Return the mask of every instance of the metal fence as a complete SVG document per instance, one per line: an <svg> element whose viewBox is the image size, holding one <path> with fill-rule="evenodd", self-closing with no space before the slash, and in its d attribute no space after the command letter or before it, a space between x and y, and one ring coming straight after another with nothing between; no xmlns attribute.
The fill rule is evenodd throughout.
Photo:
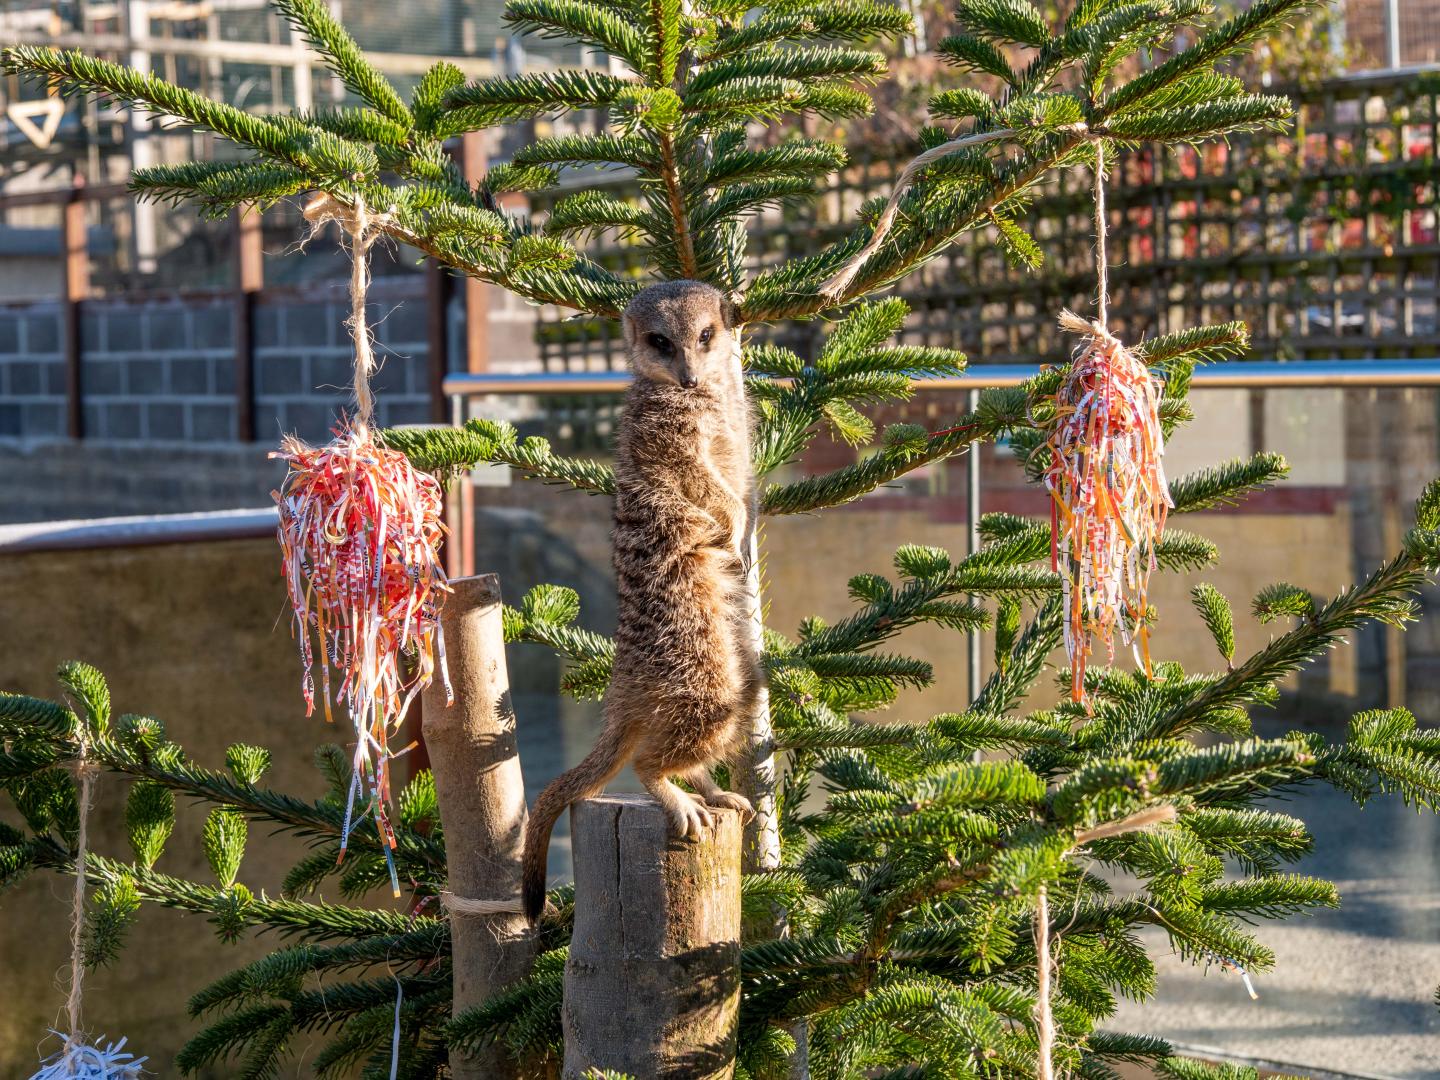
<svg viewBox="0 0 1440 1080"><path fill-rule="evenodd" d="M1226 143L1168 149L1145 147L1120 156L1109 182L1112 319L1132 339L1203 323L1243 318L1251 327L1254 357L1277 359L1432 356L1440 346L1440 234L1437 229L1440 74L1410 72L1345 78L1296 92L1296 119L1286 133L1237 136ZM1045 249L1046 264L1036 273L1008 265L989 229L974 231L895 289L913 306L905 341L962 348L977 362L1021 362L1055 358L1063 348L1054 322L1060 308L1087 304L1094 285L1089 177L1078 171L1048 179L1023 222ZM750 259L755 268L809 253L844 235L867 199L888 193L895 174L914 147L856 148L850 164L816 201L759 216L751 225ZM591 370L622 365L617 327L548 311L538 331L546 370ZM629 269L644 264L644 251L603 236L592 253L608 265ZM786 343L808 353L824 329L813 326L782 330ZM633 178L609 179L620 196L635 190ZM540 214L564 191L535 201Z"/></svg>

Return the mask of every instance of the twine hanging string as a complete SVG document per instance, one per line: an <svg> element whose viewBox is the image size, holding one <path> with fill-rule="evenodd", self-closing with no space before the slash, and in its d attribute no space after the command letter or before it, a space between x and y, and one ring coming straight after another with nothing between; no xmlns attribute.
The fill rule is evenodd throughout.
<svg viewBox="0 0 1440 1080"><path fill-rule="evenodd" d="M82 941L85 915L85 897L87 880L88 818L93 799L93 791L98 768L88 757L88 741L82 724L79 739L79 753L75 766L78 783L78 817L76 847L75 886L72 898L70 988L66 1006L68 1026L67 1049L81 1040L82 1009L84 965Z"/></svg>
<svg viewBox="0 0 1440 1080"><path fill-rule="evenodd" d="M1051 932L1048 893L1048 887L1042 883L1038 888L1033 928L1037 966L1037 996L1033 1013L1036 1025L1037 1047L1037 1080L1054 1080L1054 1048L1056 1036L1052 1005L1052 967L1054 963L1052 944L1059 938ZM1164 804L1144 809L1128 816L1078 832L1073 845L1061 858L1067 858L1086 845L1094 841L1146 830L1176 821L1178 814L1174 805Z"/></svg>
<svg viewBox="0 0 1440 1080"><path fill-rule="evenodd" d="M1095 159L1093 174L1093 191L1097 279L1097 324L1108 338L1108 258L1107 247L1108 227L1105 197L1105 161L1103 140L1093 140Z"/></svg>
<svg viewBox="0 0 1440 1080"><path fill-rule="evenodd" d="M82 1077L102 1080L136 1080L142 1073L146 1058L137 1058L124 1050L125 1038L113 1044L91 1045L83 1033L83 984L85 968L83 942L88 853L88 818L92 807L94 787L100 768L89 757L88 737L82 722L77 732L78 752L74 765L78 785L75 876L71 916L70 986L66 1004L67 1029L61 1049L43 1062L31 1080L71 1080Z"/></svg>
<svg viewBox="0 0 1440 1080"><path fill-rule="evenodd" d="M329 221L336 221L348 235L352 265L350 284L351 313L346 323L354 342L354 369L353 392L355 411L350 427L363 439L368 438L374 415L374 397L369 383L375 367L372 337L366 316L367 293L371 278L368 253L390 222L389 214L370 212L362 195L356 192L352 206L346 206L328 193L320 192L302 210L303 217L311 224L311 236Z"/></svg>
<svg viewBox="0 0 1440 1080"><path fill-rule="evenodd" d="M1038 889L1035 922L1035 936L1037 963L1037 997L1035 1011L1037 1030L1037 1080L1053 1080L1053 1047L1055 1035L1051 1003L1051 969L1048 892L1047 885L1041 884Z"/></svg>

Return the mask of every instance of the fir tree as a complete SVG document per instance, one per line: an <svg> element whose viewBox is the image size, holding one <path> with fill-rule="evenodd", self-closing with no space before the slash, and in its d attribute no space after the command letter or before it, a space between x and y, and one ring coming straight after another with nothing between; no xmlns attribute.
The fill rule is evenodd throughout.
<svg viewBox="0 0 1440 1080"><path fill-rule="evenodd" d="M789 935L745 942L740 1075L787 1076L797 1021L806 1025L812 1076L1037 1075L1035 910L1042 894L1054 905L1056 1063L1084 1077L1112 1077L1114 1062L1145 1061L1177 1080L1238 1075L1174 1057L1161 1039L1100 1030L1120 996L1148 994L1154 966L1134 932L1158 925L1183 957L1262 972L1274 959L1248 924L1338 902L1330 883L1282 871L1311 846L1304 822L1258 805L1274 791L1330 782L1360 800L1387 791L1428 809L1440 802L1440 732L1420 730L1404 709L1358 714L1342 744L1303 731L1267 741L1254 737L1249 711L1275 700L1278 683L1367 622L1409 620L1414 592L1440 564L1440 482L1424 491L1402 550L1358 585L1324 601L1280 583L1255 598L1254 616L1294 623L1251 657L1236 657L1231 603L1205 583L1192 593L1223 670L1192 675L1164 662L1149 676L1106 667L1086 673L1090 707L1026 708L1060 641L1061 617L1047 525L1000 513L984 519L984 546L964 559L917 544L895 552L895 575L852 578L853 613L766 635L771 715L784 767L777 802L781 865L745 876L744 901L753 912L787 911ZM878 203L841 243L747 278L746 219L764 206L805 197L846 159L836 143L795 138L759 147L749 132L801 113L845 118L870 108L861 84L884 75L884 58L863 42L905 33L909 17L879 0L780 0L767 6L669 0L511 0L515 27L586 43L624 62L629 73L549 72L465 82L455 67L437 63L405 103L317 0L277 0L354 96L354 106L262 119L84 54L21 46L4 52L5 68L206 128L252 152L249 159L144 169L132 181L140 197L196 201L215 212L316 190L383 210L382 229L445 263L532 300L613 318L641 283L589 261L575 239L600 229L636 235L661 278L700 277L734 294L751 324L843 311L814 361L764 343L746 349L749 386L760 413L754 460L764 478L823 435L871 450L857 464L762 489L765 514L810 513L851 501L925 464L1005 436L1032 472L1043 465L1041 422L1062 373L1047 369L1022 388L984 392L976 409L939 433L901 424L877 432L864 409L907 396L916 376L958 372L964 359L951 351L889 345L908 313L901 301L863 299L912 271L966 230L991 226L1012 257L1034 264L1041 249L1022 227L1027 194L1048 173L1092 161L1094 143L1189 142L1284 122L1288 102L1247 92L1224 62L1304 6L1299 0L1265 0L1215 26L1198 0L1082 0L1054 27L1026 0L965 0L942 53L959 69L999 80L996 96L959 84L931 102L936 121L994 139L940 157L904 196L892 231L836 300L820 286L866 245ZM315 1070L388 1075L397 988L368 969L383 961L401 982L402 1076L440 1076L450 1049L498 1040L539 1075L559 1049L561 987L571 896L557 889L531 978L476 1009L452 1019L447 922L357 904L387 873L374 839L357 830L344 866L336 867L348 765L337 747L316 754L332 793L316 803L263 788L264 750L234 746L222 772L192 763L152 717L111 718L108 689L96 670L74 663L60 672L73 705L0 695L0 777L25 827L0 828L0 881L37 869L73 872L77 793L65 770L79 752L133 780L126 815L133 860L95 855L87 954L97 964L114 957L141 902L206 914L223 939L272 928L296 941L196 993L190 1009L207 1024L180 1056L186 1072L234 1058L233 1076L270 1076L298 1034L329 1032ZM997 668L975 700L913 728L875 724L865 716L932 678L928 665L884 648L922 622L961 632L993 625ZM456 430L387 432L388 443L439 474L489 461L581 492L608 493L614 480L603 462L567 458L497 422L473 421ZM567 658L566 692L598 697L608 682L611 642L578 626L575 595L543 585L505 614L506 639L549 647ZM470 190L443 149L447 137L520 118L606 108L609 131L538 140ZM444 888L444 833L428 772L400 793L396 861L420 901ZM1142 356L1165 380L1164 423L1185 423L1190 370L1243 348L1242 326L1202 327L1146 342ZM587 191L560 202L543 226L502 212L496 194L551 185L561 169L600 165L632 169L641 187L634 203ZM1279 456L1259 453L1176 481L1176 515L1238 500L1286 472ZM247 819L294 832L314 844L274 900L243 885ZM178 793L213 804L204 840L215 883L184 880L159 871ZM1155 554L1163 570L1194 573L1218 555L1206 540L1172 527ZM303 900L334 875L354 907ZM1120 83L1139 56L1168 49L1169 58ZM1116 894L1095 869L1129 876L1133 892ZM936 126L921 141L935 148L958 134Z"/></svg>

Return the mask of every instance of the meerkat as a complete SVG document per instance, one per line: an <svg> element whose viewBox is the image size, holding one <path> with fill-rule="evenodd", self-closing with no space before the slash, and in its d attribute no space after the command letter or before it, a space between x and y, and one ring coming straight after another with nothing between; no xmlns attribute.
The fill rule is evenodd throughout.
<svg viewBox="0 0 1440 1080"><path fill-rule="evenodd" d="M751 421L744 391L734 306L719 290L697 281L676 281L649 286L633 297L621 317L633 379L620 420L615 458L614 563L618 605L612 678L605 698L603 730L590 754L542 791L529 818L524 845L523 902L532 924L544 909L548 844L555 821L570 803L598 794L629 760L646 790L660 803L676 836L693 840L714 823L709 806L730 807L752 817L750 802L715 785L708 769L736 752L763 678L748 622L745 583L748 536L756 499L750 452ZM684 778L699 794L693 796L672 782Z"/></svg>

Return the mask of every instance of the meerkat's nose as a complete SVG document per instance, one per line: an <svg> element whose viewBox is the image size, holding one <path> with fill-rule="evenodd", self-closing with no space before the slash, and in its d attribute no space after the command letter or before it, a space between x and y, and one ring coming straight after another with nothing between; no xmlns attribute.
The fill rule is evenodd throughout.
<svg viewBox="0 0 1440 1080"><path fill-rule="evenodd" d="M698 379L692 375L686 375L681 381L682 387L686 389L695 389L698 385Z"/></svg>

